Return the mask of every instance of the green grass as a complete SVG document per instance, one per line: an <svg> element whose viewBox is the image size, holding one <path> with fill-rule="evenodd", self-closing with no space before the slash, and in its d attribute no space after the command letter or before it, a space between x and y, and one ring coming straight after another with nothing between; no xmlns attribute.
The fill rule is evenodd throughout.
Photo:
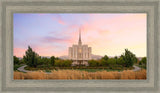
<svg viewBox="0 0 160 93"><path fill-rule="evenodd" d="M137 65L141 68L146 69L146 66L142 65Z"/></svg>
<svg viewBox="0 0 160 93"><path fill-rule="evenodd" d="M146 66L144 65L134 64L137 66L143 69L146 69Z"/></svg>
<svg viewBox="0 0 160 93"><path fill-rule="evenodd" d="M104 71L104 70L109 71L122 71L124 70L119 70L107 69L75 69L78 70L84 71L91 72Z"/></svg>
<svg viewBox="0 0 160 93"><path fill-rule="evenodd" d="M53 67L50 67L46 68L48 67L43 68L39 68L39 67L36 68L32 67L28 67L28 66L24 68L24 69L32 71L42 70L46 72L51 72L53 70L77 70L91 72L102 71L106 70L107 71L121 71L130 69L130 70L135 68L131 67L127 67L129 68L125 67L111 67L113 68L107 67L85 67L87 66L79 67L55 67L51 66Z"/></svg>
<svg viewBox="0 0 160 93"><path fill-rule="evenodd" d="M45 72L51 72L51 70L47 70L49 69L45 70Z"/></svg>
<svg viewBox="0 0 160 93"><path fill-rule="evenodd" d="M104 70L109 71L122 71L124 70L119 70L107 69L57 69L60 70L77 70L84 71L91 72L104 71ZM54 70L55 70L55 69L54 68Z"/></svg>

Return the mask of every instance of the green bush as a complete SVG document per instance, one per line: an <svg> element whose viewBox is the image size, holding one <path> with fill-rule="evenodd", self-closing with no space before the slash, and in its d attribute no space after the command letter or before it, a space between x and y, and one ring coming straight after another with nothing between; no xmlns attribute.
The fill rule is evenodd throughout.
<svg viewBox="0 0 160 93"><path fill-rule="evenodd" d="M100 66L105 66L103 67L108 66L107 60L103 59L101 59L100 62Z"/></svg>
<svg viewBox="0 0 160 93"><path fill-rule="evenodd" d="M71 66L72 62L71 60L65 60L57 59L59 60L55 60L55 67L67 67Z"/></svg>
<svg viewBox="0 0 160 93"><path fill-rule="evenodd" d="M118 65L125 66L125 62L123 58L121 57L117 59L117 63Z"/></svg>
<svg viewBox="0 0 160 93"><path fill-rule="evenodd" d="M89 60L88 63L90 67L95 67L99 66L100 62L97 61L99 60Z"/></svg>
<svg viewBox="0 0 160 93"><path fill-rule="evenodd" d="M70 60L63 60L63 63L65 67L70 67L72 63L72 61Z"/></svg>
<svg viewBox="0 0 160 93"><path fill-rule="evenodd" d="M143 57L139 63L140 67L144 68L145 69L146 69L147 61L146 57Z"/></svg>
<svg viewBox="0 0 160 93"><path fill-rule="evenodd" d="M111 58L107 60L109 61L107 62L109 66L113 66L116 65L116 59L115 58Z"/></svg>

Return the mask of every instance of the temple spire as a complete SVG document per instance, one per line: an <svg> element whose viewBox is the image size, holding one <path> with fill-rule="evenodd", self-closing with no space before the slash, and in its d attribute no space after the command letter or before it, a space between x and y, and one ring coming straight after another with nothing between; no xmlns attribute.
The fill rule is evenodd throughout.
<svg viewBox="0 0 160 93"><path fill-rule="evenodd" d="M79 40L78 44L81 45L82 45L81 38L81 28L79 28Z"/></svg>

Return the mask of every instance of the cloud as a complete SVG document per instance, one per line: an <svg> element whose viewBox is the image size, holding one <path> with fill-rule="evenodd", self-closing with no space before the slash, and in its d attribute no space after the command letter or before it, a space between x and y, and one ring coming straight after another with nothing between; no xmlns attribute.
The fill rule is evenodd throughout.
<svg viewBox="0 0 160 93"><path fill-rule="evenodd" d="M59 56L63 55L67 55L68 47L72 46L72 44L77 44L78 42L79 31L79 27L82 27L81 33L82 37L82 42L83 44L87 44L92 47L92 53L98 55L102 55L102 56L106 54L110 56L118 55L124 52L124 48L128 48L129 49L139 56L144 55L142 56L146 55L146 14L127 14L123 13L119 14L84 14L80 15L72 14L72 16L67 14L59 14L47 15L47 16L42 14L44 18L48 18L48 20L54 20L54 24L53 21L49 22L47 25L43 24L38 30L34 29L35 30L31 29L36 27L33 26L32 28L26 30L30 32L29 35L25 36L28 33L26 33L22 35L22 33L19 34L15 33L17 36L16 40L14 40L16 45L15 46L20 48L21 47L25 45L24 50L28 44L36 51L42 56L46 55L55 55ZM48 24L49 26L51 28L48 28ZM141 53L139 52L141 49ZM46 26L46 27L45 29L44 26ZM18 37L21 36L21 38ZM23 38L26 37L25 39Z"/></svg>
<svg viewBox="0 0 160 93"><path fill-rule="evenodd" d="M48 43L46 42L53 43L66 43L70 41L70 38L66 37L57 37L59 36L55 37L51 36L47 36L43 38L42 39L43 44L44 42Z"/></svg>
<svg viewBox="0 0 160 93"><path fill-rule="evenodd" d="M64 20L62 19L61 15L57 14L55 16L54 14L53 20L56 20L59 24L64 25L66 24Z"/></svg>
<svg viewBox="0 0 160 93"><path fill-rule="evenodd" d="M14 48L14 56L20 57L24 57L23 56L25 53L26 49L22 48Z"/></svg>
<svg viewBox="0 0 160 93"><path fill-rule="evenodd" d="M88 23L84 23L83 26L84 32L82 33L85 33L83 38L87 44L92 46L93 52L95 54L103 55L106 54L111 56L118 55L123 52L124 48L128 48L139 56L144 55L146 55L145 50L146 52L146 14L122 14L113 16L113 14L109 18L109 14L108 16L102 15L101 16L99 15L93 14L95 15L90 15L90 21L89 19ZM137 46L139 47L134 47L134 49L133 50L133 46ZM141 52L142 53L138 52L141 48ZM114 52L114 50L118 51L119 52ZM138 46L139 44L140 46ZM143 46L143 50L142 48Z"/></svg>

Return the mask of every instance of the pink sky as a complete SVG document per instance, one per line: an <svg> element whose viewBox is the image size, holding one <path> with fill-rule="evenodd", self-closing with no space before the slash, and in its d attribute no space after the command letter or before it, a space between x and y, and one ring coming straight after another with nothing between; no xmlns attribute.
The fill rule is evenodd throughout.
<svg viewBox="0 0 160 93"><path fill-rule="evenodd" d="M138 13L134 14L130 13L126 14L126 13L119 14L113 13L115 14L42 14L44 15L36 14L15 14L14 17L14 55L21 57L24 55L26 50L29 44L40 56L60 56L67 55L68 53L68 47L72 46L72 44L77 44L78 42L78 31L80 26L82 29L81 33L82 37L82 43L84 44L88 44L88 46L92 47L92 54L104 56L104 55L113 56L118 56L124 53L124 49L126 48L128 49L139 57L143 57L146 56L146 30L147 15L144 13Z"/></svg>

